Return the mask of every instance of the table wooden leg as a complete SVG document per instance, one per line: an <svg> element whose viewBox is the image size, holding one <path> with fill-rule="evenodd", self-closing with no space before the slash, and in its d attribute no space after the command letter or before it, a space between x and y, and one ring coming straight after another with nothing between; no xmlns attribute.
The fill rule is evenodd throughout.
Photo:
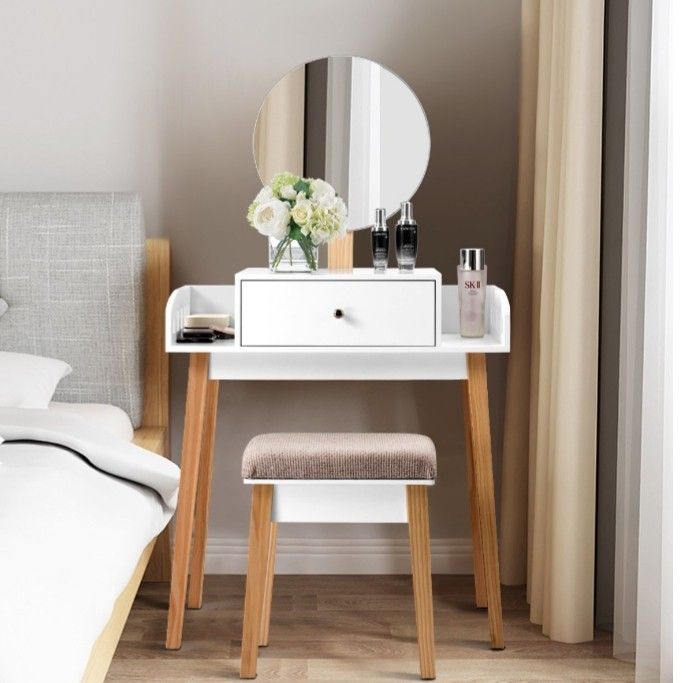
<svg viewBox="0 0 686 683"><path fill-rule="evenodd" d="M176 517L175 539L173 555L166 643L166 649L177 649L181 646L192 536L205 411L207 399L207 391L209 360L208 354L190 354L182 453L180 483Z"/></svg>
<svg viewBox="0 0 686 683"><path fill-rule="evenodd" d="M467 398L472 446L471 450L473 475L476 494L481 541L481 553L483 558L491 642L492 649L504 649L496 521L488 398L486 360L484 354L467 354L468 379L467 384Z"/></svg>
<svg viewBox="0 0 686 683"><path fill-rule="evenodd" d="M467 484L470 502L474 574L475 588L475 605L482 608L487 606L487 599L480 526L479 521L479 509L473 467L473 452L471 426L468 405L468 392L467 381L461 382L463 391L463 405L466 451L466 464Z"/></svg>
<svg viewBox="0 0 686 683"><path fill-rule="evenodd" d="M187 604L188 608L199 609L202 605L206 547L208 528L215 440L215 435L219 380L207 380L207 393L199 469L195 513Z"/></svg>

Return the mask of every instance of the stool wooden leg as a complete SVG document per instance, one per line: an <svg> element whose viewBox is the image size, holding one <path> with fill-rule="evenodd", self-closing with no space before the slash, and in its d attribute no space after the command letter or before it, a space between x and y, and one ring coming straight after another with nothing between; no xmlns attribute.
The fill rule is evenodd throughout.
<svg viewBox="0 0 686 683"><path fill-rule="evenodd" d="M278 525L273 521L270 526L267 568L265 584L265 588L261 619L259 646L267 646L269 641L269 631L273 590L274 574Z"/></svg>
<svg viewBox="0 0 686 683"><path fill-rule="evenodd" d="M208 527L212 477L219 381L215 380L208 380L207 387L207 397L200 458L193 539L187 604L189 608L198 609L202 606L205 558Z"/></svg>
<svg viewBox="0 0 686 683"><path fill-rule="evenodd" d="M414 597L420 665L420 674L422 679L435 679L435 653L431 566L427 487L420 485L409 485L407 489L407 505Z"/></svg>
<svg viewBox="0 0 686 683"><path fill-rule="evenodd" d="M204 418L207 395L208 369L209 356L205 354L190 354L182 453L180 482L176 517L175 540L174 545L166 642L166 649L179 649L181 645L190 558L191 540L194 523L195 506Z"/></svg>
<svg viewBox="0 0 686 683"><path fill-rule="evenodd" d="M487 599L479 517L479 512L473 466L473 453L471 427L468 405L468 392L467 381L461 382L463 391L463 405L466 451L466 464L467 484L469 495L471 515L472 540L475 588L475 602L477 607L487 607Z"/></svg>
<svg viewBox="0 0 686 683"><path fill-rule="evenodd" d="M254 485L252 493L252 504L250 526L248 561L240 670L240 678L255 678L261 622L261 614L264 601L268 560L273 487L272 485Z"/></svg>
<svg viewBox="0 0 686 683"><path fill-rule="evenodd" d="M468 408L472 443L471 454L481 536L481 546L485 576L491 643L492 649L504 649L504 644L498 554L491 444L486 365L485 354L467 354L468 377L467 386Z"/></svg>

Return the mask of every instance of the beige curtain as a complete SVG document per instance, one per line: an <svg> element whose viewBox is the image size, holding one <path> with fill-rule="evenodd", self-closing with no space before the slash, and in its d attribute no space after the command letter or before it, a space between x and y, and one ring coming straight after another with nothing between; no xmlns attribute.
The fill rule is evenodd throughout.
<svg viewBox="0 0 686 683"><path fill-rule="evenodd" d="M506 406L501 517L501 559L504 584L527 583L532 619L555 641L579 642L593 638L593 615L599 271L604 7L601 0L522 0L522 58L517 225L512 313L512 350L509 361Z"/></svg>

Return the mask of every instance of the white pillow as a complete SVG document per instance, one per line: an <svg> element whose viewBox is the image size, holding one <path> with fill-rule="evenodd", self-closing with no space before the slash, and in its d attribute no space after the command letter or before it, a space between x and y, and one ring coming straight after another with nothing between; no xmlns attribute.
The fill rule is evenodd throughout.
<svg viewBox="0 0 686 683"><path fill-rule="evenodd" d="M92 425L97 425L112 434L127 441L131 441L135 433L129 416L119 407L107 404L50 402L48 409L52 412L66 413L82 417Z"/></svg>
<svg viewBox="0 0 686 683"><path fill-rule="evenodd" d="M0 407L14 407L46 409L54 393L59 382L72 371L71 366L60 360L27 354L8 352L0 352Z"/></svg>

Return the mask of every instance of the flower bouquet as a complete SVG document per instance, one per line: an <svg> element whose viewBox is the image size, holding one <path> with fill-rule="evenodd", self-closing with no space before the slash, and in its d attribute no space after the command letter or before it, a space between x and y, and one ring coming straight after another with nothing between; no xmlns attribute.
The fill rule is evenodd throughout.
<svg viewBox="0 0 686 683"><path fill-rule="evenodd" d="M271 271L282 269L316 271L318 266L318 246L345 234L347 226L347 207L330 184L321 179L303 178L288 172L276 174L270 184L263 187L249 207L247 217L248 221L260 234L270 237L269 264Z"/></svg>

